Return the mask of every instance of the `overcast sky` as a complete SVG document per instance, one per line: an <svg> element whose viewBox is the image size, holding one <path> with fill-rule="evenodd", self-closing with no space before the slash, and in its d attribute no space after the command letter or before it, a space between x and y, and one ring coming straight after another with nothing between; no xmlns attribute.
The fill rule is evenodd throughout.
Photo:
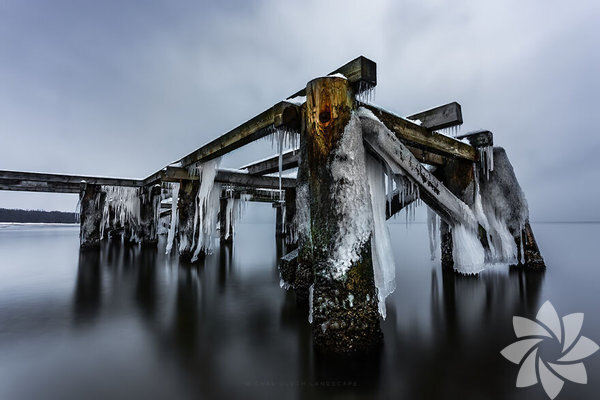
<svg viewBox="0 0 600 400"><path fill-rule="evenodd" d="M143 178L276 103L302 87L312 78L324 74L361 54L378 62L378 83L375 102L404 116L456 100L462 105L465 131L482 128L494 131L496 144L505 147L528 199L533 220L599 220L600 138L596 124L600 107L600 1L590 1L373 1L156 1L66 1L0 0L0 169ZM78 196L0 192L0 207L74 210ZM228 156L223 165L233 168L273 152L264 141Z"/></svg>

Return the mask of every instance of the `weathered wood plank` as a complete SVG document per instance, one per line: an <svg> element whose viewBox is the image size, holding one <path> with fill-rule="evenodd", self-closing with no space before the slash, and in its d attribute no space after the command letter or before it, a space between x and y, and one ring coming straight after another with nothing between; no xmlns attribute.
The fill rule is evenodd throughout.
<svg viewBox="0 0 600 400"><path fill-rule="evenodd" d="M279 189L279 178L277 177L250 175L242 171L235 170L219 169L215 178L215 182L229 184L246 187L272 189ZM167 182L174 182L190 180L199 180L198 176L191 176L185 168L173 167L168 167L161 171L160 180ZM282 188L286 188L295 187L295 179L291 178L282 178Z"/></svg>
<svg viewBox="0 0 600 400"><path fill-rule="evenodd" d="M478 130L480 131L469 132L463 135L457 136L457 139L467 139L473 147L482 147L493 146L493 133L487 130Z"/></svg>
<svg viewBox="0 0 600 400"><path fill-rule="evenodd" d="M76 175L41 173L14 171L0 170L0 179L18 180L22 181L54 183L61 184L77 184L84 183L96 185L126 186L135 187L140 187L144 185L142 180L118 178L88 176Z"/></svg>
<svg viewBox="0 0 600 400"><path fill-rule="evenodd" d="M278 172L279 168L279 156L276 155L270 158L245 165L241 169L246 169L250 175L261 175ZM299 152L298 150L291 150L282 154L282 171L294 168L298 166Z"/></svg>
<svg viewBox="0 0 600 400"><path fill-rule="evenodd" d="M361 106L366 108L372 112L388 129L392 131L403 144L420 149L446 157L464 159L473 162L478 161L478 156L476 150L471 146L453 138L431 131L412 122L372 105L361 103Z"/></svg>
<svg viewBox="0 0 600 400"><path fill-rule="evenodd" d="M80 189L80 184L73 183L69 184L65 184L53 182L24 181L18 180L0 179L0 190L11 191L41 192L52 193L79 193Z"/></svg>
<svg viewBox="0 0 600 400"><path fill-rule="evenodd" d="M281 127L298 130L300 122L300 115L299 106L285 101L278 103L272 107L230 131L208 143L184 157L179 162L183 168L195 163L205 161L221 156L247 144L268 135L275 129Z"/></svg>
<svg viewBox="0 0 600 400"><path fill-rule="evenodd" d="M453 102L448 104L433 108L407 117L407 119L414 121L419 120L421 121L421 126L429 130L436 130L459 125L463 123L461 107L459 103Z"/></svg>
<svg viewBox="0 0 600 400"><path fill-rule="evenodd" d="M363 129L363 137L370 150L385 162L394 174L408 175L413 182L419 185L421 199L445 220L454 224L458 223L476 230L479 224L469 207L460 200L424 167L400 141L393 132L387 129L378 122L368 118L361 118Z"/></svg>
<svg viewBox="0 0 600 400"><path fill-rule="evenodd" d="M365 87L374 87L377 83L377 78L376 63L373 61L363 56L359 56L329 74L330 75L339 73L345 76L348 80L355 93L362 89L361 85ZM290 99L300 96L306 96L306 88L300 90L287 98Z"/></svg>

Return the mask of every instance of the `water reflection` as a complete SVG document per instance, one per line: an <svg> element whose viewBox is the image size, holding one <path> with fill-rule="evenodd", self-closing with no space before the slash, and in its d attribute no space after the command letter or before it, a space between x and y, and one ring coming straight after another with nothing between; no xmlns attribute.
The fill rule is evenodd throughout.
<svg viewBox="0 0 600 400"><path fill-rule="evenodd" d="M197 264L178 265L176 257L166 256L159 250L126 246L108 241L97 252L80 252L74 293L73 316L76 327L97 324L100 319L135 318L150 336L162 362L174 363L189 386L190 396L204 395L225 398L276 396L299 398L329 398L337 396L368 398L403 396L410 398L479 398L493 392L495 398L516 398L523 393L535 398L539 392L514 392L514 375L497 352L513 340L511 319L513 315L534 315L539 307L544 274L516 269L497 268L475 277L461 276L438 267L424 268L412 275L399 271L398 276L422 281L427 290L411 299L398 292L388 305L388 319L382 322L385 340L379 352L358 358L324 356L313 352L310 328L306 319L308 310L297 308L293 293L280 290L278 276L272 253L267 252L250 260L236 252L235 245L225 244L217 247L214 254ZM418 328L412 315L398 311L406 300L412 301L415 313L429 320L426 330ZM287 250L281 240L272 245L276 259Z"/></svg>

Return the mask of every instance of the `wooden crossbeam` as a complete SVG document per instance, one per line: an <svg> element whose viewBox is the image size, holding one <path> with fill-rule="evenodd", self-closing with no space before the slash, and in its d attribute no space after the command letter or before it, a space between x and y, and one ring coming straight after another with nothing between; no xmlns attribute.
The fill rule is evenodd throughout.
<svg viewBox="0 0 600 400"><path fill-rule="evenodd" d="M469 132L463 135L457 136L457 139L467 139L473 147L482 147L493 146L493 133L487 130L478 130L480 131Z"/></svg>
<svg viewBox="0 0 600 400"><path fill-rule="evenodd" d="M421 121L421 126L429 130L436 130L459 125L463 123L461 107L456 101L448 104L433 108L407 117L407 119L414 121L418 120Z"/></svg>
<svg viewBox="0 0 600 400"><path fill-rule="evenodd" d="M38 181L16 180L10 179L0 179L0 190L13 191L41 192L52 193L79 193L81 184L71 183L42 182Z"/></svg>
<svg viewBox="0 0 600 400"><path fill-rule="evenodd" d="M246 169L250 175L261 175L278 172L279 168L279 156L277 155L270 158L245 165L241 169ZM282 171L288 170L298 166L299 154L299 150L291 150L282 154Z"/></svg>
<svg viewBox="0 0 600 400"><path fill-rule="evenodd" d="M7 179L37 182L42 182L68 184L73 183L77 184L84 183L101 185L122 186L139 187L143 186L143 181L134 179L86 176L76 175L59 174L39 173L15 171L0 170L0 179Z"/></svg>
<svg viewBox="0 0 600 400"><path fill-rule="evenodd" d="M396 135L379 122L362 116L361 120L363 128L363 138L368 148L386 164L394 174L410 177L412 182L419 186L420 198L442 218L447 222L453 224L460 224L472 229L478 228L478 223L473 213L466 204L459 199L424 167L401 142Z"/></svg>
<svg viewBox="0 0 600 400"><path fill-rule="evenodd" d="M355 93L358 93L367 88L376 86L377 80L376 63L373 61L363 56L359 56L329 74L330 75L339 73L345 76L348 80ZM300 96L306 96L306 88L303 88L287 98L290 99Z"/></svg>
<svg viewBox="0 0 600 400"><path fill-rule="evenodd" d="M279 189L279 177L262 176L250 175L242 171L236 170L218 169L214 182L230 184L237 186L254 188ZM185 168L173 167L167 167L161 171L160 180L166 182L177 182L183 180L198 180L199 177L190 175ZM292 188L296 186L296 180L292 178L282 178L282 188Z"/></svg>
<svg viewBox="0 0 600 400"><path fill-rule="evenodd" d="M410 121L375 106L369 104L361 103L360 105L371 111L389 130L393 132L402 143L413 148L419 149L446 157L464 159L473 162L478 161L478 155L476 151L472 146L455 139L429 130Z"/></svg>

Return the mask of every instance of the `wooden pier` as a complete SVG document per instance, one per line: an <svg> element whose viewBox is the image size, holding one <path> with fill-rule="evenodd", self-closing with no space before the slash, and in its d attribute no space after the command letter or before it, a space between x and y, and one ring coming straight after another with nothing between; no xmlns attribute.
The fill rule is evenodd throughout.
<svg viewBox="0 0 600 400"><path fill-rule="evenodd" d="M440 234L443 266L450 269L456 261L458 230L474 231L483 250L495 254L508 243L518 250L517 266L537 269L545 267L529 223L527 205L504 149L493 147L493 133L480 131L454 138L437 131L458 126L463 122L461 106L455 102L413 114L404 118L367 102L364 95L377 85L376 63L364 57L358 57L327 75L310 81L306 87L235 128L144 179L132 179L10 171L0 171L0 190L61 193L78 193L80 197L81 248L95 248L105 236L103 222L114 217L122 205L109 196L111 192L128 194L136 218L108 228L144 246L156 245L160 218L171 218L169 237L176 245L181 260L193 261L203 249L200 245L204 231L198 227L198 213L207 215L209 205L216 206L222 241L233 240L230 215L235 199L273 203L277 217L277 235L285 236L291 252L281 259L280 271L284 285L295 290L299 303L310 303L315 343L319 349L344 353L369 349L380 342L378 291L372 258L373 218L365 166L374 159L389 178L384 220L416 201L422 201L441 218ZM299 146L275 156L233 169L204 169L214 160L259 139L283 133L299 135ZM333 256L339 249L339 243L354 240L349 251L357 256L344 261ZM298 167L297 178L268 176ZM219 183L218 204L207 195ZM163 192L168 186L171 199L169 204ZM498 231L498 218L505 229ZM493 167L492 156L498 161Z"/></svg>

